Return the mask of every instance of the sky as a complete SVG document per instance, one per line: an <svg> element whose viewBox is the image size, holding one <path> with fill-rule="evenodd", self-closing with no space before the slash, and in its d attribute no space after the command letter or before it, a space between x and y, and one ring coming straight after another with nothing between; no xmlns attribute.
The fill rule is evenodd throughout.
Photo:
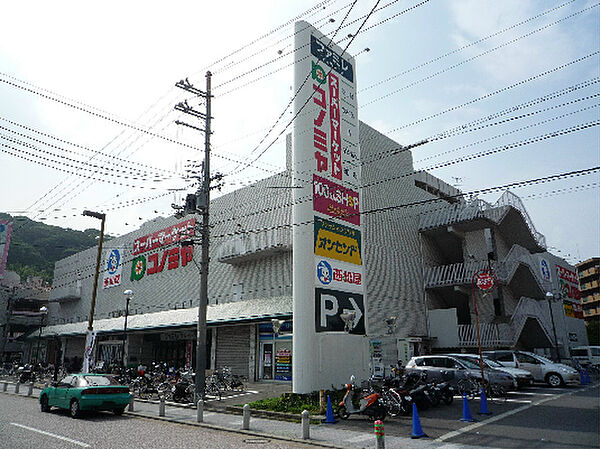
<svg viewBox="0 0 600 449"><path fill-rule="evenodd" d="M467 192L600 167L599 96L600 6L593 0L501 0L372 0L181 2L106 1L96 5L73 1L39 1L6 2L0 32L0 176L3 192L0 196L0 211L71 229L98 228L98 220L80 215L84 209L107 213L106 232L115 236L130 232L157 215L167 216L196 187L188 176L203 159L204 134L174 123L177 119L199 127L202 123L173 108L185 99L192 108L203 111L203 102L174 85L186 77L197 89L206 90L206 71L212 71L212 142L211 173L225 173L221 195L285 169L285 135L292 130L289 102L293 95L293 23L300 18L314 25L356 57L359 119L405 146L427 139L429 143L413 148L414 165ZM521 198L538 232L545 235L549 250L573 263L600 254L600 172L510 189ZM478 193L480 198L493 204L501 193Z"/></svg>

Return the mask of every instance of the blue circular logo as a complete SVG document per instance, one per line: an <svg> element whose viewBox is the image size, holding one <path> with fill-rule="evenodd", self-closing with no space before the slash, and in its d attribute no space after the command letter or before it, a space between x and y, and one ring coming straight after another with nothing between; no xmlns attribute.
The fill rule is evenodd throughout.
<svg viewBox="0 0 600 449"><path fill-rule="evenodd" d="M542 259L540 263L541 267L541 273L544 280L549 281L550 281L551 277L550 269L548 263L545 259Z"/></svg>
<svg viewBox="0 0 600 449"><path fill-rule="evenodd" d="M115 249L113 250L112 250L109 256L108 261L107 267L108 269L108 273L112 275L116 273L118 267L120 262L120 255L119 250Z"/></svg>
<svg viewBox="0 0 600 449"><path fill-rule="evenodd" d="M331 283L332 279L332 269L331 265L327 262L322 259L317 265L317 276L319 280L322 284L327 285Z"/></svg>

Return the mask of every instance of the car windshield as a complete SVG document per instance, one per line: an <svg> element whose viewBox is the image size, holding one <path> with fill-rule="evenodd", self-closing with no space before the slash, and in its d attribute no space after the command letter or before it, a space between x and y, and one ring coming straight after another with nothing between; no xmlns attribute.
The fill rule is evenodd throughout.
<svg viewBox="0 0 600 449"><path fill-rule="evenodd" d="M465 357L466 358L460 358L460 362L468 368L473 369L478 369L479 367L479 365L472 360Z"/></svg>
<svg viewBox="0 0 600 449"><path fill-rule="evenodd" d="M79 376L78 379L78 386L82 387L91 386L101 386L116 385L120 385L116 380L111 377L105 376Z"/></svg>
<svg viewBox="0 0 600 449"><path fill-rule="evenodd" d="M531 356L545 363L551 364L556 363L547 358L536 354L534 355L532 354Z"/></svg>
<svg viewBox="0 0 600 449"><path fill-rule="evenodd" d="M493 368L504 368L504 366L495 360L489 359L484 358L484 363Z"/></svg>

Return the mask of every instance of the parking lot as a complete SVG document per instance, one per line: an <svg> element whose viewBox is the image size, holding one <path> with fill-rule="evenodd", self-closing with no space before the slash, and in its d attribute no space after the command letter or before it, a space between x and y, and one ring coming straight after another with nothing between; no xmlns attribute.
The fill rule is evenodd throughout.
<svg viewBox="0 0 600 449"><path fill-rule="evenodd" d="M551 388L541 384L508 393L506 399L487 399L488 410L493 413L487 416L479 415L480 398L468 402L472 417L477 421L473 423L459 421L463 416L463 399L457 396L450 406L442 405L421 411L419 415L422 428L430 439L487 447L518 448L522 447L567 448L595 448L600 447L600 403L598 386ZM409 437L412 430L412 416L404 417L388 417L385 421L385 436ZM373 429L373 423L362 416L353 416L347 421L340 421L334 425L354 430L362 429L366 432Z"/></svg>

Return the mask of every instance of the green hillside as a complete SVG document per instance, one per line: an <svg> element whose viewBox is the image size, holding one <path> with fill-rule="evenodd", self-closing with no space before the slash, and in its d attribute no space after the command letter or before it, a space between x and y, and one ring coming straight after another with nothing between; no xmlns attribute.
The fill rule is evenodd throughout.
<svg viewBox="0 0 600 449"><path fill-rule="evenodd" d="M0 213L0 219L7 219L13 222L13 228L7 262L7 270L17 271L23 281L29 276L41 276L46 282L51 283L55 262L70 255L97 245L97 239L100 233L99 229L88 229L80 231L53 226L34 221L26 217L20 216L13 217L8 214ZM105 236L105 240L109 240L111 236Z"/></svg>

